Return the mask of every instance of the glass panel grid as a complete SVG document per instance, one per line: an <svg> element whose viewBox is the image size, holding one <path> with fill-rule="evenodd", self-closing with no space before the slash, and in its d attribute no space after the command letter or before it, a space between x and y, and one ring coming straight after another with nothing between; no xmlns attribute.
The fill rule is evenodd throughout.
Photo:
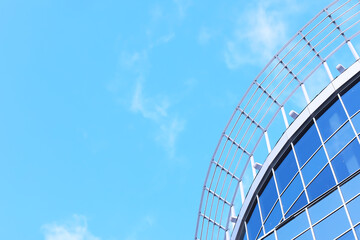
<svg viewBox="0 0 360 240"><path fill-rule="evenodd" d="M295 178L300 176L298 171L293 178L290 180L289 184L286 186L281 194L282 197L286 191L294 181ZM310 186L314 181L328 165L329 168L329 163L326 163L325 165L317 174L313 179L307 186ZM330 213L321 220L317 221L314 225L318 224L337 210L338 210L344 206L339 206L331 213ZM300 200L300 196L304 195L304 189L296 198L295 200L290 207L288 211L290 211L291 207L295 205L296 201ZM280 204L279 200L276 200L276 202L272 207L269 214L264 221L265 222L269 217L274 208L275 208L275 204ZM344 240L347 235L348 237L348 234L347 234L341 233L337 238L343 237ZM319 196L328 189L335 185L334 181L333 184L332 184L321 193L320 192ZM355 140L355 138L354 138L339 152L341 153L351 142ZM312 159L315 155L321 148L321 147L316 150L316 153L313 154L310 159ZM309 160L308 160L302 169L309 163ZM328 170L328 174L332 175L330 170ZM339 153L332 159L332 160L336 158L339 154ZM302 236L301 232L298 237L301 239L300 236ZM306 202L302 205L304 206L308 203ZM271 182L276 185L276 181L275 182ZM308 236L308 233L305 235L304 236ZM298 185L302 185L299 183L298 181ZM355 198L352 198L349 202ZM307 230L303 232L305 233ZM267 231L270 230L269 228ZM357 141L356 144L358 144ZM299 209L301 208L300 206Z"/></svg>
<svg viewBox="0 0 360 240"><path fill-rule="evenodd" d="M317 183L317 190L319 185L326 186L322 190L314 195L310 195L310 200L314 200L316 198L320 196L329 189L336 185L335 179L332 178L334 172L330 170L330 160L327 159L324 166L318 172L311 181L306 184L308 189L308 187L315 183L316 178L323 179L322 182L329 183L329 177L334 181L329 184L321 184ZM305 190L299 191L299 193L291 204L291 206L284 207L283 203L281 203L278 198L275 203L270 210L266 210L270 212L265 218L263 224L268 220L274 209L276 204L281 204L286 214L287 219L290 215L291 209L296 205L299 200L305 196ZM294 171L290 170L290 176L292 175L291 172L294 172L295 175L290 179L287 185L283 187L284 183L280 188L275 178L273 182L271 179L271 183L275 185L278 189L282 189L281 195L282 202L284 201L283 197L284 195L290 187L292 183L295 183L295 179L298 179L295 184L302 189L300 186L302 186L301 182L299 181L300 177L300 172L295 169L294 167ZM299 166L299 164L297 161L297 155L294 156L291 150L284 159L283 162L292 162L293 164L289 164L289 166L294 166L294 162ZM302 172L310 162L315 159L316 154L324 147L320 145L310 157L309 159L305 161L303 166L300 168ZM336 132L330 135L327 141L338 134L341 130L350 120L345 120L344 124L341 124L339 128L334 131ZM318 224L335 212L343 207L343 205L339 205L334 211L330 213L322 219L315 222L314 226ZM335 159L336 157L340 155L349 144L355 140L354 136L340 151L336 153L336 154L331 160ZM279 174L281 163L276 169L274 174L278 178L283 179L282 175ZM302 202L292 213L293 214L299 209L308 204L307 200ZM297 236L301 239L301 236L307 236L311 232L309 230L305 230ZM349 235L343 232L339 235L334 237L340 238L340 237L344 238ZM267 232L273 228L271 225L266 231ZM358 141L354 143L358 145ZM276 193L272 190L274 195ZM309 233L304 233L307 231L309 231ZM285 160L289 158L291 160ZM325 169L327 169L325 175ZM327 177L321 177L322 175ZM284 203L287 203L286 199ZM336 172L336 166L335 169Z"/></svg>
<svg viewBox="0 0 360 240"><path fill-rule="evenodd" d="M295 143L294 147L297 154L297 158L300 166L301 167L319 150L321 146L321 142L316 130L315 125L312 125L300 139Z"/></svg>
<svg viewBox="0 0 360 240"><path fill-rule="evenodd" d="M340 235L351 227L343 207L336 209L335 211L328 215L313 226L316 239L333 239Z"/></svg>
<svg viewBox="0 0 360 240"><path fill-rule="evenodd" d="M310 182L323 168L328 163L326 155L324 150L321 146L314 154L305 164L302 168L301 170L303 177L305 185L308 185Z"/></svg>
<svg viewBox="0 0 360 240"><path fill-rule="evenodd" d="M328 139L325 143L324 143L328 153L330 159L342 149L352 138L356 137L356 136L348 120Z"/></svg>
<svg viewBox="0 0 360 240"><path fill-rule="evenodd" d="M324 112L321 116L316 119L317 124L317 128L318 128L322 139L325 143L335 132L336 134L337 130L341 128L341 127L347 119L347 117L345 111L342 106L338 98L331 106L331 107Z"/></svg>

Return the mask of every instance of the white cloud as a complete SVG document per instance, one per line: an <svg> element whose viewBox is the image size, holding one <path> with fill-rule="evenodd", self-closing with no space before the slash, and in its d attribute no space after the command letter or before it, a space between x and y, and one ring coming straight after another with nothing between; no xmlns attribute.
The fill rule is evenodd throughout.
<svg viewBox="0 0 360 240"><path fill-rule="evenodd" d="M118 95L117 100L118 103L127 107L131 112L141 114L141 116L155 124L155 131L154 142L160 145L164 148L171 158L175 156L176 142L179 135L183 130L185 126L185 121L177 117L173 114L169 114L169 110L171 105L168 96L164 95L146 95L144 92L144 86L146 82L145 78L149 64L147 57L149 52L153 50L155 46L149 45L147 49L130 53L124 51L120 57L120 69L117 78L106 85L107 90L113 94ZM164 44L170 41L176 36L173 32L160 37L155 45ZM127 90L130 88L134 88L133 92ZM125 77L127 75L130 77Z"/></svg>
<svg viewBox="0 0 360 240"><path fill-rule="evenodd" d="M225 60L227 67L231 69L235 69L239 67L243 64L247 62L251 61L251 58L246 59L245 53L242 52L237 45L239 45L239 43L235 43L234 41L228 41L226 44L226 49L224 53Z"/></svg>
<svg viewBox="0 0 360 240"><path fill-rule="evenodd" d="M123 68L131 69L136 70L142 68L144 68L146 64L148 52L145 50L141 51L136 51L131 53L127 52L122 52L120 60L120 63Z"/></svg>
<svg viewBox="0 0 360 240"><path fill-rule="evenodd" d="M46 224L41 227L43 231L44 237L45 240L100 240L100 238L95 236L88 230L86 217L78 215L73 215L73 218L69 221L64 223L58 224L60 223L54 223Z"/></svg>
<svg viewBox="0 0 360 240"><path fill-rule="evenodd" d="M185 129L185 122L184 120L169 114L168 110L170 106L170 102L164 97L159 97L157 98L144 96L143 91L143 86L141 82L137 82L133 96L130 108L134 113L140 113L144 118L152 120L158 127L157 134L154 139L159 142L167 151L172 158L175 154L177 136Z"/></svg>
<svg viewBox="0 0 360 240"><path fill-rule="evenodd" d="M150 58L159 46L171 42L176 36L173 27L162 32L157 31L158 27L166 22L172 22L176 18L181 21L192 2L188 0L173 0L172 11L167 11L160 5L155 5L149 10L150 20L145 32L147 43L137 50L133 51L129 51L125 48L120 54L120 61L116 79L108 83L106 87L108 91L115 95L119 104L124 105L133 113L138 114L152 122L155 127L155 135L153 139L156 144L163 146L172 158L175 152L175 146L179 135L183 130L185 126L185 121L169 112L171 106L169 98L166 94L153 95L145 91L145 83L153 81L153 79L148 79L148 74L151 68ZM164 21L164 19L169 19L172 21ZM135 89L129 92L128 89ZM150 86L148 89L153 90Z"/></svg>
<svg viewBox="0 0 360 240"><path fill-rule="evenodd" d="M273 10L269 8L269 4L260 3L255 8L248 11L244 16L239 19L236 28L233 33L233 37L226 42L226 48L224 55L227 66L231 69L238 68L244 63L257 64L260 62L264 63L270 60L272 56L276 54L276 53L288 38L287 33L287 24L284 15L289 14L285 11Z"/></svg>
<svg viewBox="0 0 360 240"><path fill-rule="evenodd" d="M168 152L171 157L174 157L176 140L180 132L181 133L184 129L185 125L185 121L177 118L178 117L173 117L175 118L170 119L166 122L160 125L160 132L158 136L157 135L157 140L166 148Z"/></svg>
<svg viewBox="0 0 360 240"><path fill-rule="evenodd" d="M163 36L158 39L157 44L164 44L170 42L175 36L175 34L174 33L170 33L168 34Z"/></svg>
<svg viewBox="0 0 360 240"><path fill-rule="evenodd" d="M164 99L156 101L155 100L151 98L147 98L143 96L143 85L139 82L137 82L133 96L131 105L130 110L136 113L137 112L141 113L144 117L155 121L159 121L162 118L167 116L167 110L169 106L168 100Z"/></svg>
<svg viewBox="0 0 360 240"><path fill-rule="evenodd" d="M178 13L180 18L184 18L186 14L187 9L191 6L192 3L191 0L174 0L174 2L177 6L178 10Z"/></svg>

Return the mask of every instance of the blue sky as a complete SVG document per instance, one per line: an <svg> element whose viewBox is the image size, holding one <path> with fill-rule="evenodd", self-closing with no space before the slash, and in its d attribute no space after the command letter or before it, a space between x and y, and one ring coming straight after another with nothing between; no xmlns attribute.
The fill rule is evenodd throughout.
<svg viewBox="0 0 360 240"><path fill-rule="evenodd" d="M0 235L2 239L89 240L106 240L193 239L200 197L208 165L220 135L238 102L252 80L269 60L292 35L330 1L311 1L307 0L201 1L182 0L166 1L123 1L101 0L56 1L44 0L27 1L1 0L0 5L0 111L1 115L0 136Z"/></svg>

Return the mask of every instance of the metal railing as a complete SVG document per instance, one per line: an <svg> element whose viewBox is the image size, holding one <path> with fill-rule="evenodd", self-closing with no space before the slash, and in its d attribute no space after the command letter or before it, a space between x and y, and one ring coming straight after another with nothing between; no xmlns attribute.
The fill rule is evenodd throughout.
<svg viewBox="0 0 360 240"><path fill-rule="evenodd" d="M202 193L196 228L195 239L230 239L238 215L250 186L266 157L293 119L286 116L290 109L300 113L310 101L340 73L336 71L336 65L340 63L347 68L359 58L355 48L360 41L360 2L353 0L336 0L320 12L297 33L272 59L254 80L236 108L223 132L210 163Z"/></svg>

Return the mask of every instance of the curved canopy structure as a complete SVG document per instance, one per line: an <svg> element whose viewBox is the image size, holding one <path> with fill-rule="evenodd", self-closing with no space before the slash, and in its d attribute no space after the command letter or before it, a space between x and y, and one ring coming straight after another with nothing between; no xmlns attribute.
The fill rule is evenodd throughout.
<svg viewBox="0 0 360 240"><path fill-rule="evenodd" d="M297 116L315 97L343 71L360 58L355 48L360 47L360 2L353 0L338 0L326 7L301 29L272 59L254 80L236 108L222 134L209 166L202 193L195 235L195 239L230 239L236 222L241 220L238 215L246 198L250 187L268 155L273 150L281 136L286 131Z"/></svg>

